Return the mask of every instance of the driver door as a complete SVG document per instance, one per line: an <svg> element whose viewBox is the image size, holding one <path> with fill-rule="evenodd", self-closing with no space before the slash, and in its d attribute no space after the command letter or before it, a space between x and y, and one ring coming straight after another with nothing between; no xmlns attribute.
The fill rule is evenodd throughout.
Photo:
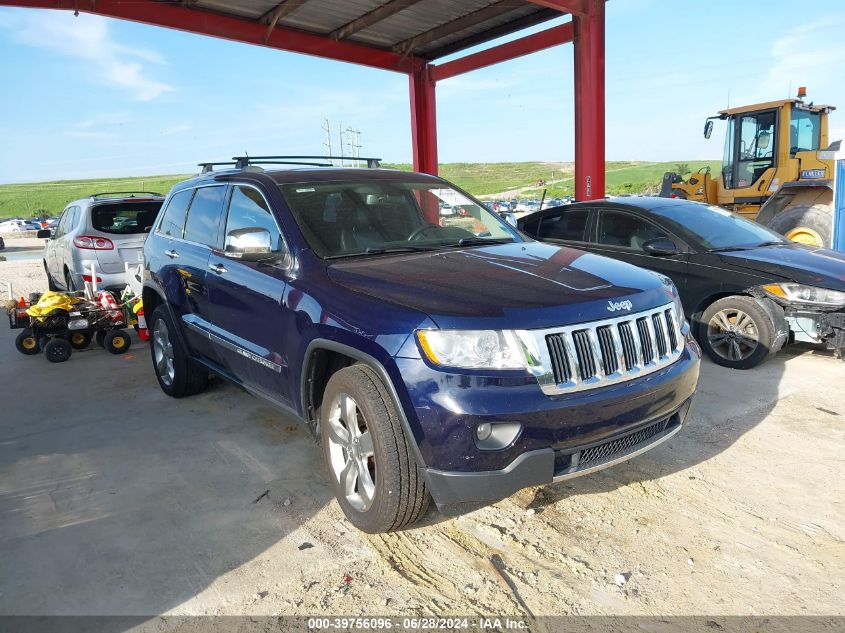
<svg viewBox="0 0 845 633"><path fill-rule="evenodd" d="M595 235L595 245L590 249L594 252L663 274L672 279L679 291L682 295L687 283L688 256L685 252L686 246L677 238L656 224L638 215L617 209L600 209ZM668 238L674 242L679 251L677 255L663 256L652 255L643 250L642 246L645 242L658 238Z"/></svg>
<svg viewBox="0 0 845 633"><path fill-rule="evenodd" d="M767 190L775 173L778 137L777 133L778 111L774 109L735 115L729 124L730 132L726 137L725 158L723 162L723 176L724 188L731 191L731 200L740 203L759 204L767 194Z"/></svg>

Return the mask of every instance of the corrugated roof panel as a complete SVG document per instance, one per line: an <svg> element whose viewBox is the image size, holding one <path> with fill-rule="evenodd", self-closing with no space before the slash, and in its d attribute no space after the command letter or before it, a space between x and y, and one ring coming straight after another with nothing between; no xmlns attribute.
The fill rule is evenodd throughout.
<svg viewBox="0 0 845 633"><path fill-rule="evenodd" d="M207 10L246 18L257 19L267 11L278 5L278 0L239 0L236 2L229 0L199 0L191 7L196 9Z"/></svg>
<svg viewBox="0 0 845 633"><path fill-rule="evenodd" d="M402 11L356 34L352 39L365 43L385 47L390 47L413 36L423 33L458 18L493 4L497 0L423 0ZM524 5L520 0L515 0L515 4Z"/></svg>
<svg viewBox="0 0 845 633"><path fill-rule="evenodd" d="M329 33L355 19L384 4L385 0L310 0L303 6L284 18L281 22L284 26L325 34Z"/></svg>
<svg viewBox="0 0 845 633"><path fill-rule="evenodd" d="M415 48L414 52L425 57L429 53L449 44L453 42L456 42L468 37L508 23L520 18L534 14L539 12L540 8L535 5L529 5L503 15L478 23L471 27L452 33L447 36L434 41L419 47Z"/></svg>

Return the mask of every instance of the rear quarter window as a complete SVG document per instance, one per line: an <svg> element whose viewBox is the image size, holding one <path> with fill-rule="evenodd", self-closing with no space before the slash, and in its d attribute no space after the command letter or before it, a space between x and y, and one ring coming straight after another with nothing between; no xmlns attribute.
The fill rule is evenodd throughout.
<svg viewBox="0 0 845 633"><path fill-rule="evenodd" d="M148 233L155 222L162 204L160 201L148 202L112 203L95 206L91 210L91 226L95 231L115 235L124 235Z"/></svg>

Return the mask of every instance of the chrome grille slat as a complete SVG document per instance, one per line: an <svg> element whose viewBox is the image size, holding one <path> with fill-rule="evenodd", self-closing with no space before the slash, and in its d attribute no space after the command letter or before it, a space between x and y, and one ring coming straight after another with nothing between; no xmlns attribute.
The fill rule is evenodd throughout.
<svg viewBox="0 0 845 633"><path fill-rule="evenodd" d="M630 380L657 370L676 361L684 349L684 339L672 303L661 307L599 321L538 331L521 331L521 336L535 339L540 358L540 366L531 369L546 395L557 395L599 387L609 383Z"/></svg>

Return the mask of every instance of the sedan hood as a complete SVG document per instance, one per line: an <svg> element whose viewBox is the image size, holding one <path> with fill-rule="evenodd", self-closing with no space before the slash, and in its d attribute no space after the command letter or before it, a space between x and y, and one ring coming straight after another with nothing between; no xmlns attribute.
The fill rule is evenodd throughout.
<svg viewBox="0 0 845 633"><path fill-rule="evenodd" d="M671 291L658 276L628 264L577 250L533 242L528 242L403 255L375 256L330 264L328 271L331 279L347 289L425 313L441 328L472 329L527 329L551 327L603 319L629 312L637 312L671 302Z"/></svg>
<svg viewBox="0 0 845 633"><path fill-rule="evenodd" d="M764 273L802 284L827 288L835 290L845 290L845 254L826 249L789 244L780 246L770 246L732 252L720 253L720 257L725 263L752 271Z"/></svg>

